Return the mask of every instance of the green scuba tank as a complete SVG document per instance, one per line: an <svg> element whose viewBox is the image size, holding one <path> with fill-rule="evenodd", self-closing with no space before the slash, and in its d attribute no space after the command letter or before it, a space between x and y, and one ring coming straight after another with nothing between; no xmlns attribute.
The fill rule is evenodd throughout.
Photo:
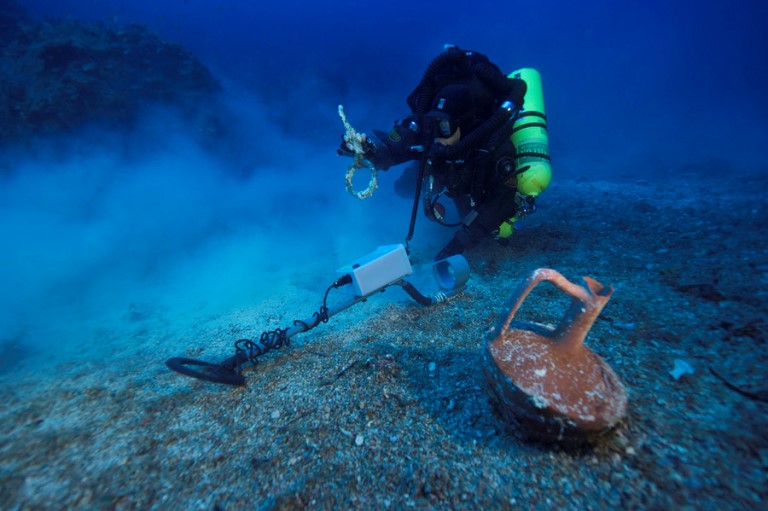
<svg viewBox="0 0 768 511"><path fill-rule="evenodd" d="M536 70L531 68L523 68L508 74L509 78L523 79L527 86L523 107L514 123L511 138L516 150L515 175L508 179L516 181L507 184L517 189L518 195L522 201L527 197L536 197L549 186L551 179L551 172L547 126L540 73ZM498 237L505 238L511 236L515 229L515 222L519 219L515 216L504 222L500 227Z"/></svg>

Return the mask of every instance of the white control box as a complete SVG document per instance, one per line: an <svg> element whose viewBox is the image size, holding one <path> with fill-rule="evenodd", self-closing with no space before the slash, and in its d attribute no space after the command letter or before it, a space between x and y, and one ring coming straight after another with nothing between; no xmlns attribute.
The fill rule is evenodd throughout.
<svg viewBox="0 0 768 511"><path fill-rule="evenodd" d="M356 296L365 296L377 291L390 284L404 277L413 273L409 258L402 244L381 246L373 252L344 267L337 270L337 276L350 275Z"/></svg>

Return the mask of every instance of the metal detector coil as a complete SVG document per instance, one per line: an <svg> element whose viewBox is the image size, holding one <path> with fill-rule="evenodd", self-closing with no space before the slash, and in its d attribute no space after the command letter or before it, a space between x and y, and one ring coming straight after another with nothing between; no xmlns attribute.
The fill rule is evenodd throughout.
<svg viewBox="0 0 768 511"><path fill-rule="evenodd" d="M366 301L370 295L395 285L400 287L421 306L430 306L441 303L462 292L469 277L469 264L463 256L455 255L435 263L433 267L434 276L442 290L431 296L422 294L403 277L413 274L413 269L403 244L381 246L366 256L336 271L337 279L326 291L321 309L306 319L294 321L292 325L285 328L263 332L258 339L242 339L235 342L235 355L217 364L189 358L175 357L167 360L166 365L174 371L192 377L212 382L233 385L245 385L245 378L242 373L243 364L257 362L257 357L288 344L291 337L302 332L306 332L327 321L333 316L358 303ZM330 290L352 285L353 296L348 296L346 300L333 306L328 306L327 301Z"/></svg>

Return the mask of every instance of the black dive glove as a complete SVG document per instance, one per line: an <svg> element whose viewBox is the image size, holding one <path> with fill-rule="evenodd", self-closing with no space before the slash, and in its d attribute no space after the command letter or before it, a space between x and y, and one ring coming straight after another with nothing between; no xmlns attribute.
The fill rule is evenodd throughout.
<svg viewBox="0 0 768 511"><path fill-rule="evenodd" d="M342 139L339 147L337 150L337 154L341 156L349 156L354 157L355 153L348 145L346 138L345 140L346 135L342 135L341 138ZM376 151L376 145L371 139L367 138L362 142L362 146L364 150L363 156L367 159L371 157Z"/></svg>
<svg viewBox="0 0 768 511"><path fill-rule="evenodd" d="M481 238L481 234L475 229L466 226L456 232L452 240L439 252L435 258L436 261L438 261L454 255L463 253L467 249L471 248L477 245Z"/></svg>
<svg viewBox="0 0 768 511"><path fill-rule="evenodd" d="M427 155L429 162L436 163L444 161L447 159L448 151L448 146L441 144L437 142L433 142L427 151Z"/></svg>
<svg viewBox="0 0 768 511"><path fill-rule="evenodd" d="M454 237L435 257L435 261L439 261L447 258L454 255L463 253L465 247L463 242L459 238Z"/></svg>
<svg viewBox="0 0 768 511"><path fill-rule="evenodd" d="M435 258L436 261L444 259L453 255L459 254L478 245L482 239L486 237L487 230L483 227L481 223L475 219L456 232L452 240L439 252Z"/></svg>
<svg viewBox="0 0 768 511"><path fill-rule="evenodd" d="M345 139L345 135L341 135L341 142L337 151L338 156L354 156L355 152L349 148Z"/></svg>

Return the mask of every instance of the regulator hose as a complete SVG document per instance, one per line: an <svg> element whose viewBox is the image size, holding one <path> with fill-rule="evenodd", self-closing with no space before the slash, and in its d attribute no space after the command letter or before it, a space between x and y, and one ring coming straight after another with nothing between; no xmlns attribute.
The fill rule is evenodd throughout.
<svg viewBox="0 0 768 511"><path fill-rule="evenodd" d="M519 98L524 97L526 86L525 82L519 79L512 79L505 76L496 65L488 62L479 62L472 67L475 74L482 82L487 87L499 97L515 99L519 94ZM522 87L522 91L514 90Z"/></svg>
<svg viewBox="0 0 768 511"><path fill-rule="evenodd" d="M501 127L504 123L508 121L516 115L518 110L509 110L501 108L468 135L455 144L449 146L437 144L433 145L430 157L439 160L458 160L466 158L471 152L479 148L485 141L489 137Z"/></svg>
<svg viewBox="0 0 768 511"><path fill-rule="evenodd" d="M420 83L407 99L408 104L414 114L418 116L423 116L430 110L434 96L438 92L436 91L435 76L438 71L449 65L456 65L458 73L467 74L471 69L471 62L465 52L457 47L451 47L433 59L425 71Z"/></svg>
<svg viewBox="0 0 768 511"><path fill-rule="evenodd" d="M431 108L434 97L438 93L436 79L438 72L449 66L454 66L453 72L459 80L474 74L496 97L509 98L520 103L526 92L526 85L523 80L509 78L503 74L499 68L491 62L483 61L473 63L468 53L456 47L452 47L433 59L425 71L419 84L408 97L407 102L413 113L418 117L425 115Z"/></svg>

